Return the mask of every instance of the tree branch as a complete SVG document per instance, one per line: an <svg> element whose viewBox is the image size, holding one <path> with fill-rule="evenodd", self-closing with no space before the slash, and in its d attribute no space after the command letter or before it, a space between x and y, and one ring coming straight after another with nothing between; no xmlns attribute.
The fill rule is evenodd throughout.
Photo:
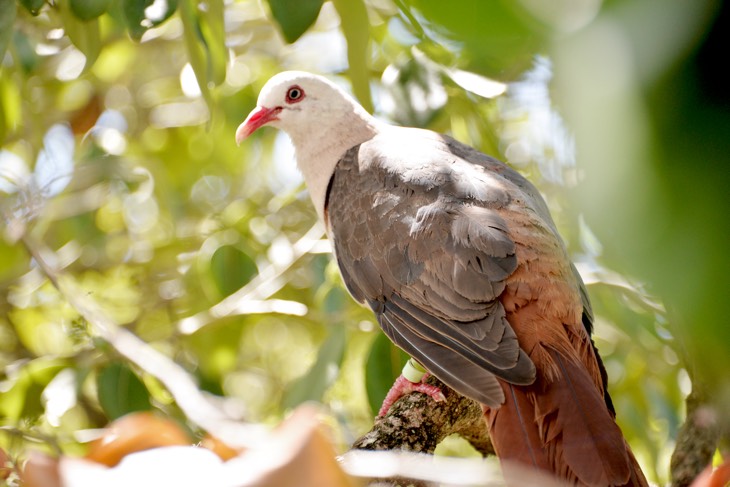
<svg viewBox="0 0 730 487"><path fill-rule="evenodd" d="M416 392L408 394L399 399L383 418L378 418L370 431L354 442L352 449L371 450L397 450L427 453L433 453L436 447L444 438L455 433L460 435L468 441L484 456L494 454L481 406L477 402L459 395L432 375L426 381L441 388L447 400L440 402L436 402L426 395Z"/></svg>
<svg viewBox="0 0 730 487"><path fill-rule="evenodd" d="M376 420L372 429L353 443L352 450L394 450L432 454L439 443L452 434L459 434L466 439L484 456L494 453L488 433L481 406L476 402L458 394L432 375L426 381L441 388L446 401L437 402L424 394L415 391L398 399L385 416ZM402 477L393 477L387 480L382 479L374 480L377 486L404 486L425 487L433 484L425 481Z"/></svg>
<svg viewBox="0 0 730 487"><path fill-rule="evenodd" d="M693 383L693 389L686 399L686 405L687 413L685 422L678 433L676 446L671 458L670 468L672 483L672 487L683 487L691 485L693 481L711 462L721 434L716 411L709 403L701 382L694 378Z"/></svg>

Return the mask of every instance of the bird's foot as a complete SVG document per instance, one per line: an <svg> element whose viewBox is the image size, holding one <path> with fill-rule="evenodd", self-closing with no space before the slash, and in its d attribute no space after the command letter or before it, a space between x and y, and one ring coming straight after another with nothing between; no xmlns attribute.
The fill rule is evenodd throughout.
<svg viewBox="0 0 730 487"><path fill-rule="evenodd" d="M420 373L420 377L408 373L409 364L404 369L403 374L398 377L386 396L378 413L378 417L383 417L394 403L401 397L412 392L420 392L427 395L437 402L444 401L445 397L439 387L422 382L430 375L424 371ZM417 379L417 381L409 380L411 379Z"/></svg>

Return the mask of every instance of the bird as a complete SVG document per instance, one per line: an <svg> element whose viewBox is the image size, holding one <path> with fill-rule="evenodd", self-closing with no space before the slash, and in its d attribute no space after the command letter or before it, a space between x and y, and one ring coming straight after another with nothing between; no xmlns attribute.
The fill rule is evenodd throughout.
<svg viewBox="0 0 730 487"><path fill-rule="evenodd" d="M271 77L261 89L256 106L239 126L234 137L239 144L264 125L285 131L293 143L296 160L319 218L324 222L344 284L355 300L371 308L386 336L415 360L415 367L439 378L445 385L481 404L493 445L500 460L516 462L549 472L573 485L600 486L648 486L640 467L615 420L615 411L608 392L606 371L592 339L593 315L587 292L540 193L527 179L505 164L449 136L424 129L392 125L371 115L348 93L325 77L301 71L285 71ZM416 378L401 376L389 396L416 389L440 401L440 390Z"/></svg>

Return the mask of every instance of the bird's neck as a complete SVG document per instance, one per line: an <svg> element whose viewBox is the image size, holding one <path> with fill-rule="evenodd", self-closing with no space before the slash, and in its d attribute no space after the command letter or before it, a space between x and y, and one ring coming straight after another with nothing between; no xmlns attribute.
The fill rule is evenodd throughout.
<svg viewBox="0 0 730 487"><path fill-rule="evenodd" d="M289 134L292 139L295 148L297 164L304 177L313 203L320 218L324 221L324 206L328 184L338 162L347 150L370 139L375 136L383 125L364 111L356 110L341 117L324 127L316 127L316 130Z"/></svg>

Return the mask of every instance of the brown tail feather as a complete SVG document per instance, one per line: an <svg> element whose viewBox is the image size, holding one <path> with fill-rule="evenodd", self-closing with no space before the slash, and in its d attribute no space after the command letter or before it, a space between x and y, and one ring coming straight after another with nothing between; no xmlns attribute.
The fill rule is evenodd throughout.
<svg viewBox="0 0 730 487"><path fill-rule="evenodd" d="M635 486L640 487L648 487L648 483L639 464L629 446L627 442L625 446L628 452L631 464L631 477L629 481L626 485L631 487Z"/></svg>
<svg viewBox="0 0 730 487"><path fill-rule="evenodd" d="M498 455L501 459L518 461L553 473L563 479L579 485L598 486L630 486L643 487L648 485L618 427L607 408L604 399L586 370L574 361L563 357L551 349L550 354L559 368L561 377L549 383L539 375L535 384L525 387L502 383L507 401L498 409L485 409L492 440Z"/></svg>

